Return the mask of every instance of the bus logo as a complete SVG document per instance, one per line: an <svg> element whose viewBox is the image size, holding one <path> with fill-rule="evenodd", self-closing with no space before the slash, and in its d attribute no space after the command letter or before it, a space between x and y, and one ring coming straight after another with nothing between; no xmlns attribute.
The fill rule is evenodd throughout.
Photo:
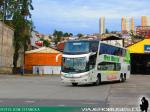
<svg viewBox="0 0 150 112"><path fill-rule="evenodd" d="M119 58L115 56L109 55L104 55L104 60L106 61L119 62Z"/></svg>

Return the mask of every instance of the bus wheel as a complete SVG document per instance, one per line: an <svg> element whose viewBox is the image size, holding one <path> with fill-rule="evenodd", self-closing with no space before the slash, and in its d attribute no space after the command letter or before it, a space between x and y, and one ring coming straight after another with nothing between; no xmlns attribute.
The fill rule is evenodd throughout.
<svg viewBox="0 0 150 112"><path fill-rule="evenodd" d="M124 81L126 81L126 72L124 75Z"/></svg>
<svg viewBox="0 0 150 112"><path fill-rule="evenodd" d="M79 84L77 83L72 83L73 86L77 86Z"/></svg>
<svg viewBox="0 0 150 112"><path fill-rule="evenodd" d="M97 86L100 85L101 81L101 75L99 73L97 76L96 82L93 84Z"/></svg>
<svg viewBox="0 0 150 112"><path fill-rule="evenodd" d="M123 74L121 74L120 77L120 82L124 82L125 80Z"/></svg>

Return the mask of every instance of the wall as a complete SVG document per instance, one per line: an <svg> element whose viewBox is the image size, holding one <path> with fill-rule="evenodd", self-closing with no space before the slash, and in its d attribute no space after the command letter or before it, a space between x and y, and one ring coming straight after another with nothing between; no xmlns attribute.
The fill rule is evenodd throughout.
<svg viewBox="0 0 150 112"><path fill-rule="evenodd" d="M61 66L61 54L58 58L58 62L56 62L56 56L60 54L56 53L28 53L30 54L25 54L25 69L28 70L32 70L32 67L35 66Z"/></svg>
<svg viewBox="0 0 150 112"><path fill-rule="evenodd" d="M6 25L1 22L0 23L0 73L10 73L12 72L13 60L13 55L14 51L13 46L13 41L14 33L13 29L12 29Z"/></svg>
<svg viewBox="0 0 150 112"><path fill-rule="evenodd" d="M132 45L127 48L128 49L130 53L143 53L141 54L145 53L144 48L145 45L150 45L150 39L145 39L141 41Z"/></svg>
<svg viewBox="0 0 150 112"><path fill-rule="evenodd" d="M33 74L61 74L61 66L33 66Z"/></svg>

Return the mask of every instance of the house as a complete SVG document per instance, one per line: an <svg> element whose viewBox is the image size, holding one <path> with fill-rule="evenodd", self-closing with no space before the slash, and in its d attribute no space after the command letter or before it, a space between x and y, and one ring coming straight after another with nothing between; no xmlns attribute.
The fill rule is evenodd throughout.
<svg viewBox="0 0 150 112"><path fill-rule="evenodd" d="M32 71L33 74L60 74L61 70L61 63L62 57L60 52L54 49L47 47L41 47L41 48L33 50L27 51L25 53L25 61L24 63L25 67L25 71Z"/></svg>

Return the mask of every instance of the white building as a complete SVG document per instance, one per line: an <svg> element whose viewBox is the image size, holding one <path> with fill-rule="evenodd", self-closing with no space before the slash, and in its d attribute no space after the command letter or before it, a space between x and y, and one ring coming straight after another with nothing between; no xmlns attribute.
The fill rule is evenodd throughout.
<svg viewBox="0 0 150 112"><path fill-rule="evenodd" d="M141 26L145 27L146 26L150 26L150 16L142 16L141 19Z"/></svg>
<svg viewBox="0 0 150 112"><path fill-rule="evenodd" d="M100 17L99 24L99 26L100 34L104 34L105 32L105 18L104 17Z"/></svg>
<svg viewBox="0 0 150 112"><path fill-rule="evenodd" d="M35 42L40 41L40 37L37 36L37 32L36 31L32 31L31 33L32 37L30 38L31 42L31 46L36 48L40 48L41 47L35 44L37 43Z"/></svg>
<svg viewBox="0 0 150 112"><path fill-rule="evenodd" d="M122 17L121 25L122 29L122 33L128 33L132 30L133 31L135 31L134 20L134 18L132 17Z"/></svg>

